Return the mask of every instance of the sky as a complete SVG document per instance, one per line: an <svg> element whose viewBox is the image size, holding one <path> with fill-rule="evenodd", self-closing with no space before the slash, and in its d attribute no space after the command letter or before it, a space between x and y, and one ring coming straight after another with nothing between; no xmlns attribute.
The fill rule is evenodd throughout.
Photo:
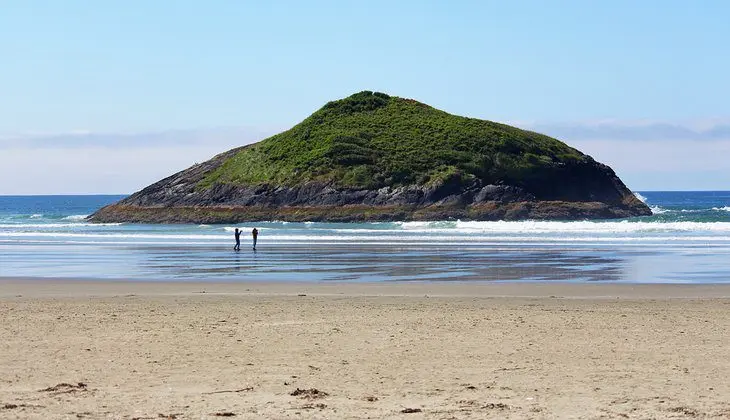
<svg viewBox="0 0 730 420"><path fill-rule="evenodd" d="M726 54L730 33L730 1L697 1L486 1L311 1L59 0L0 1L0 194L129 193L232 147L256 141L293 126L327 102L366 89L419 100L451 113L502 122L552 135L610 165L632 190L730 190L730 84L730 54Z"/></svg>

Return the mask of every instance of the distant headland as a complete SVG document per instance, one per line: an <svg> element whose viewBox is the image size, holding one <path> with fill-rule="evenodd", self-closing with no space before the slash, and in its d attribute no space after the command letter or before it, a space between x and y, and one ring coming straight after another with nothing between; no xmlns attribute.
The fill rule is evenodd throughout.
<svg viewBox="0 0 730 420"><path fill-rule="evenodd" d="M228 151L153 184L114 204L104 207L89 217L93 222L190 223L229 223L266 220L355 222L362 221L448 220L511 220L534 219L566 220L618 218L651 215L651 210L631 192L609 167L551 137L498 123L452 115L411 99L399 98L376 92L364 91L343 99L330 102L291 129L256 143Z"/></svg>

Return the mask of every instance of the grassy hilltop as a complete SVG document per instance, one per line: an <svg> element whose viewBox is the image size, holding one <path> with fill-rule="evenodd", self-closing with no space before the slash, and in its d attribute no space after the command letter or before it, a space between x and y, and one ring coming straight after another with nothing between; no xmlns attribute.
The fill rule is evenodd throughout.
<svg viewBox="0 0 730 420"><path fill-rule="evenodd" d="M382 93L364 91L343 99L330 102L293 128L245 148L203 179L198 186L204 189L216 183L293 185L310 181L325 181L341 187L373 189L389 186L443 182L450 178L457 178L463 181L478 178L489 184L501 181L507 184L530 187L534 180L548 176L565 164L586 159L585 155L557 140L544 135L493 122L451 115L414 100L393 97Z"/></svg>

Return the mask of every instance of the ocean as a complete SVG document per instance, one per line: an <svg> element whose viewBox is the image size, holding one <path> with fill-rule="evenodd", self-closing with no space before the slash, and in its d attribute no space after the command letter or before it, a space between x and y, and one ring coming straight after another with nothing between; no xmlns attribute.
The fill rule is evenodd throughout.
<svg viewBox="0 0 730 420"><path fill-rule="evenodd" d="M0 277L35 277L156 281L183 280L210 281L342 281L365 282L396 281L603 282L640 283L730 283L730 191L692 192L638 192L654 212L653 216L607 221L553 221L489 222L459 221L370 223L289 223L276 221L238 224L244 231L241 252L234 252L233 225L91 224L84 218L99 208L125 197L116 195L70 196L0 196ZM250 232L253 227L259 228L258 249L252 250Z"/></svg>

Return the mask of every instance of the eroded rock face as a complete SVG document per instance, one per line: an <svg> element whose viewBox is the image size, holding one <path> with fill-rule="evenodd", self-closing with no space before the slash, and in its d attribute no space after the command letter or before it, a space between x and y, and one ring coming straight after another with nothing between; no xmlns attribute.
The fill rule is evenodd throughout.
<svg viewBox="0 0 730 420"><path fill-rule="evenodd" d="M207 189L199 189L198 184L205 175L219 166L239 149L235 149L160 181L115 204L106 207L91 216L90 220L98 222L203 223L230 223L248 220L269 220L302 221L443 220L447 219L484 220L554 219L561 220L604 218L620 218L652 214L649 208L631 193L609 167L591 160L589 166L570 168L545 180L532 180L528 185L531 191L522 186L495 184L482 185L478 179L449 181L433 185L412 185L382 188L375 190L338 188L332 184L312 182L294 186L215 184Z"/></svg>

